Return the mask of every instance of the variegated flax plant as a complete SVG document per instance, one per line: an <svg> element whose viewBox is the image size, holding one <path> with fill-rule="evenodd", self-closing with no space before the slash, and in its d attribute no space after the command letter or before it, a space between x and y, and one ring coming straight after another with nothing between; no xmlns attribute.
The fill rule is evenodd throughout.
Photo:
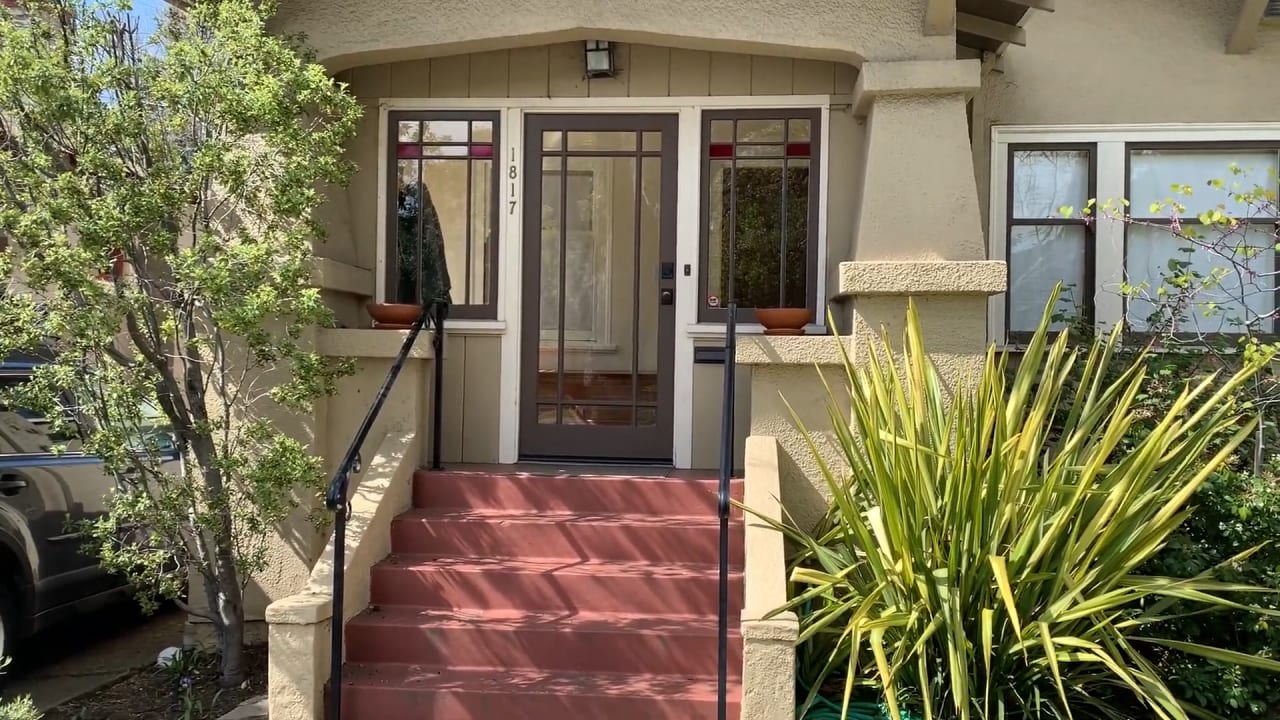
<svg viewBox="0 0 1280 720"><path fill-rule="evenodd" d="M821 695L848 709L851 700L882 702L888 715L960 720L1215 717L1174 697L1153 666L1151 655L1171 649L1236 664L1280 670L1280 662L1223 649L1150 637L1149 625L1169 617L1176 601L1188 601L1211 622L1213 609L1244 608L1228 595L1271 591L1214 580L1210 573L1188 578L1142 576L1136 572L1194 510L1187 501L1251 432L1253 422L1233 398L1257 367L1190 382L1149 435L1127 450L1118 444L1135 421L1135 400L1144 385L1142 357L1118 375L1104 373L1121 344L1119 330L1081 347L1048 330L1055 298L1015 370L1009 355L991 348L979 375L950 395L926 352L916 307L910 306L903 347L891 351L889 342L856 365L845 355L846 387L828 387L832 422L846 469L825 464L810 440L832 499L827 515L812 531L788 522L774 524L798 548L791 574L794 598L773 614L796 610L801 617L800 678L809 691L805 708Z"/></svg>

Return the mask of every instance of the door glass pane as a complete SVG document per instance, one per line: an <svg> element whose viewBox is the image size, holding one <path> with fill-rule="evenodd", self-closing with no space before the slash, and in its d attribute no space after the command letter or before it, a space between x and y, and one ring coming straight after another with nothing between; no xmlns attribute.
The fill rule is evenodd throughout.
<svg viewBox="0 0 1280 720"><path fill-rule="evenodd" d="M658 343L660 335L657 309L659 292L659 274L656 270L660 265L661 201L661 159L656 157L642 159L642 199L639 225L641 237L641 271L639 275L639 300L634 306L637 327L636 364L638 369L636 388L637 401L657 402L659 355Z"/></svg>
<svg viewBox="0 0 1280 720"><path fill-rule="evenodd" d="M567 150L572 151L611 151L634 152L636 148L636 131L569 131Z"/></svg>
<svg viewBox="0 0 1280 720"><path fill-rule="evenodd" d="M629 405L565 405L563 409L563 424L570 425L629 426L633 424L633 408Z"/></svg>
<svg viewBox="0 0 1280 720"><path fill-rule="evenodd" d="M543 158L542 171L540 297L539 327L541 339L538 356L538 398L555 401L559 399L560 341L560 314L557 302L559 297L561 244L561 186L560 159L556 157ZM539 411L539 422L546 422L545 414ZM552 413L550 421L556 422L556 414Z"/></svg>
<svg viewBox="0 0 1280 720"><path fill-rule="evenodd" d="M618 155L568 156L562 167L559 158L544 158L541 181L542 190L539 298L539 341L538 422L542 424L632 426L637 422L636 401L657 402L658 350L658 315L661 190L661 157L634 157L637 132L568 132L568 146Z"/></svg>

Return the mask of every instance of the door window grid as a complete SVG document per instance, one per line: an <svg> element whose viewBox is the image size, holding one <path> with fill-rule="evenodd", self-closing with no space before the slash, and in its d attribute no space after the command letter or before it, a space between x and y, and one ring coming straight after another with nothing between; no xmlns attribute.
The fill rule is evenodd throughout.
<svg viewBox="0 0 1280 720"><path fill-rule="evenodd" d="M699 321L723 321L726 305L735 298L739 304L740 320L751 321L751 307L817 307L818 217L820 111L811 109L704 111L703 116L703 173L700 292L698 315Z"/></svg>
<svg viewBox="0 0 1280 720"><path fill-rule="evenodd" d="M386 299L391 302L419 303L424 290L430 293L435 283L424 274L439 257L452 304L451 316L462 318L496 318L497 219L499 186L494 152L499 140L499 113L455 111L389 112L390 135L395 139L390 149L389 203L386 256Z"/></svg>
<svg viewBox="0 0 1280 720"><path fill-rule="evenodd" d="M612 326L612 266L598 252L604 247L611 258L614 232L622 231L604 205L613 201L615 161L631 159L629 174L634 177L633 224L632 292L639 295L642 279L642 226L645 202L644 185L646 163L661 162L661 133L649 131L597 131L559 130L542 132L542 195L541 290L539 294L539 375L555 372L555 390L538 383L536 422L545 425L626 425L642 427L657 425L659 389L656 380L640 372L641 316L639 301L632 305L629 387L621 395L605 373L593 373L587 360L585 372L575 374L572 384L566 381L567 357L576 350L618 351L613 345L590 337ZM580 187L592 191L589 202L575 196L570 187L575 177ZM570 268L574 269L573 292L569 292ZM551 359L543 354L554 354L554 368L545 366ZM579 274L587 269L594 271L594 279ZM569 258L573 247L580 251L578 259ZM549 180L559 184L548 196ZM587 298L587 303L573 303L574 296ZM588 323L580 319L589 313L595 317ZM592 242L574 240L591 234ZM575 208L568 207L570 198L575 198ZM552 244L547 243L548 233L555 237Z"/></svg>

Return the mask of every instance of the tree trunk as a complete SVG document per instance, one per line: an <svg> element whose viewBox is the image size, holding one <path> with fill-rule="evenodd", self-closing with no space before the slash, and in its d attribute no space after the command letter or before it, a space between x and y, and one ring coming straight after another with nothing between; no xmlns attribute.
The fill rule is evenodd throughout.
<svg viewBox="0 0 1280 720"><path fill-rule="evenodd" d="M221 619L223 626L219 636L220 664L220 686L227 688L237 687L244 682L243 653L244 649L245 625L243 609L237 598L232 598L224 593L219 593L220 602L217 612ZM235 595L239 595L237 585Z"/></svg>

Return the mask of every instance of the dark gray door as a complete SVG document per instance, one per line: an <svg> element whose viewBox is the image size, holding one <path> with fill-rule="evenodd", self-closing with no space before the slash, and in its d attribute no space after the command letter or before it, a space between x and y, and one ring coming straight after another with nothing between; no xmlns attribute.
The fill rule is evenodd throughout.
<svg viewBox="0 0 1280 720"><path fill-rule="evenodd" d="M675 267L676 115L526 115L526 130L520 456L665 462L672 460L672 424Z"/></svg>

